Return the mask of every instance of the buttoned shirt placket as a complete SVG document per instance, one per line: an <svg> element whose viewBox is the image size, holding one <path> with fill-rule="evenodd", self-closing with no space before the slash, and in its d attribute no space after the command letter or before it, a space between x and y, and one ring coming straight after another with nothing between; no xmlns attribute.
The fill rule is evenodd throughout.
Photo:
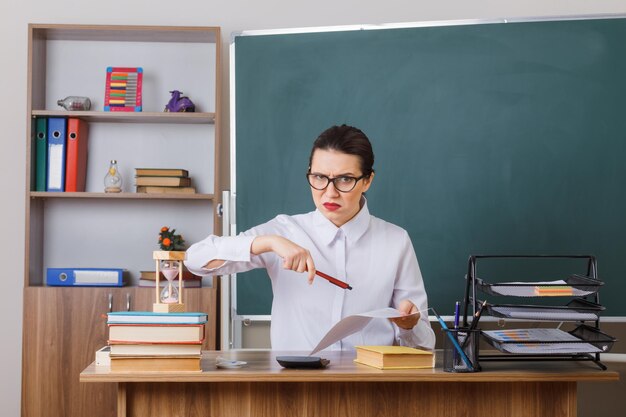
<svg viewBox="0 0 626 417"><path fill-rule="evenodd" d="M347 238L345 233L340 227L336 233L331 245L335 254L335 271L337 271L337 277L342 280L346 280L346 252ZM339 322L342 318L345 293L346 290L338 287L334 289L334 296L332 306L331 318L334 323ZM342 350L342 340L332 345L332 350Z"/></svg>

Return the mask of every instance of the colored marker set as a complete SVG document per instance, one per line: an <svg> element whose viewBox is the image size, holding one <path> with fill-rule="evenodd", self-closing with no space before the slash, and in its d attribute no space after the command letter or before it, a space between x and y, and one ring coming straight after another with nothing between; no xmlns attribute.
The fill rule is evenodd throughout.
<svg viewBox="0 0 626 417"><path fill-rule="evenodd" d="M104 111L142 112L142 85L143 69L140 67L107 67Z"/></svg>

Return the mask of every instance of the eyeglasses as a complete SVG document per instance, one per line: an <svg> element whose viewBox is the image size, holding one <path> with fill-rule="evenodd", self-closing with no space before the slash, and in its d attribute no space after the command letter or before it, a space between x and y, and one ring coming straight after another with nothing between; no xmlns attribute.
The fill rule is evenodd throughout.
<svg viewBox="0 0 626 417"><path fill-rule="evenodd" d="M359 180L369 177L369 175L363 175L357 178L349 176L341 176L333 178L324 175L307 173L306 176L311 187L317 190L325 190L332 181L335 190L346 193L353 190Z"/></svg>

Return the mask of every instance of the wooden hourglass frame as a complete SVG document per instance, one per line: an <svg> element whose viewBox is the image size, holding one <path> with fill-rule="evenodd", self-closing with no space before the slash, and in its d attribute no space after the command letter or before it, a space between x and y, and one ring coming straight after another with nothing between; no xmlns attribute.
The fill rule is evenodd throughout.
<svg viewBox="0 0 626 417"><path fill-rule="evenodd" d="M153 251L153 258L156 262L156 281L155 302L153 305L153 312L161 312L165 313L176 312L185 312L185 306L183 302L182 280L183 272L183 262L186 258L186 251ZM161 290L160 283L160 277L161 271L160 266L160 262L166 260L179 262L178 281L178 303L162 303L160 299L160 294Z"/></svg>

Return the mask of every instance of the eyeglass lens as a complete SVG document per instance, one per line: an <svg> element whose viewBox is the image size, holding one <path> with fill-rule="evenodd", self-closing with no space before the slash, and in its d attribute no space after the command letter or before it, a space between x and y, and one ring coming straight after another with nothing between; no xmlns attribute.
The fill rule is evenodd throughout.
<svg viewBox="0 0 626 417"><path fill-rule="evenodd" d="M318 190L324 190L329 184L332 180L334 186L338 191L347 192L351 191L356 185L357 179L352 177L337 177L332 179L322 175L309 174L307 176L309 184L314 188Z"/></svg>

